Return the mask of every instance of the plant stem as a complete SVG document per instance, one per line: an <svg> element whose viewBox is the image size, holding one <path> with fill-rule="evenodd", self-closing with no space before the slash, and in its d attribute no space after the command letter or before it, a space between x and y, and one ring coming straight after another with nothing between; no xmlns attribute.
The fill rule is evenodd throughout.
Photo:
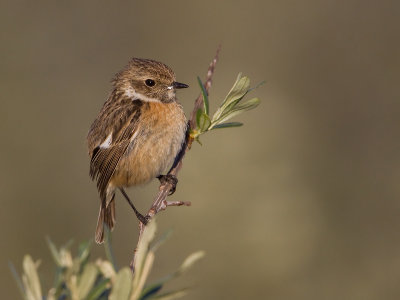
<svg viewBox="0 0 400 300"><path fill-rule="evenodd" d="M169 206L178 206L182 205L189 206L191 202L173 202L165 201L170 192L172 188L172 183L165 182L160 184L158 193L155 198L151 207L146 216L150 220L158 213L162 210L164 210ZM182 161L186 152L190 150L193 140L189 133L187 137L183 150L180 154L179 160L175 165L167 174L177 176L178 173L182 166ZM214 73L216 64L218 60L218 56L221 48L221 46L219 46L214 57L209 66L204 85L205 90L208 96L210 88L212 84L212 77ZM195 101L193 110L190 117L189 124L188 133L192 129L196 128L196 113L199 108L203 107L203 96L201 93ZM139 236L137 245L138 245L140 242L145 226L142 222L139 222ZM130 264L131 269L134 274L134 265L136 253L137 246L136 246L134 253L133 258Z"/></svg>

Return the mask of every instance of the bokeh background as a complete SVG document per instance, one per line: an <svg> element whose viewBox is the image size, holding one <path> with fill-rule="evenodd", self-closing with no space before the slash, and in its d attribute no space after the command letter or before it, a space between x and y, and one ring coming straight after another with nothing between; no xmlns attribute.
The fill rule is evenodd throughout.
<svg viewBox="0 0 400 300"><path fill-rule="evenodd" d="M175 269L188 254L200 249L206 250L206 257L184 277L171 284L170 288L188 286L194 287L185 299L400 299L400 196L399 80L400 76L399 1L209 1L18 1L0 2L1 59L0 63L1 110L0 185L1 287L2 299L17 299L19 295L7 265L10 260L21 270L22 256L27 253L42 261L40 269L43 289L47 290L52 282L53 264L44 239L47 235L60 245L72 238L77 242L93 238L99 201L95 185L89 178L85 137L88 129L110 91L110 80L133 56L162 60L176 71L178 80L190 84L190 89L180 90L178 96L188 114L199 91L196 82L197 74L203 77L219 43L223 45L210 97L213 110L230 88L239 72L249 75L254 85L265 79L267 83L252 93L263 101L258 108L235 119L246 123L243 127L212 132L202 138L203 146L195 145L185 158L174 200L191 200L192 207L170 208L159 216L159 232L174 229L173 237L159 250L152 278L160 277ZM137 222L126 202L117 195L117 225L113 235L113 246L119 265L127 265L137 238ZM155 183L128 191L142 211L147 210L159 185ZM103 247L94 245L93 258L104 256Z"/></svg>

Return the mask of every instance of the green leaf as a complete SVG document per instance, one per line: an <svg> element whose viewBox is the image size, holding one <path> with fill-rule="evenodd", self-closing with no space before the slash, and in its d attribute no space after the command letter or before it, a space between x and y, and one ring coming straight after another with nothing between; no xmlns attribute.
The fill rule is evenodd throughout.
<svg viewBox="0 0 400 300"><path fill-rule="evenodd" d="M227 107L236 105L246 94L248 92L250 84L250 79L245 76L243 78L240 72L239 74L236 81L226 97L225 98L220 107L215 114L214 113L213 120L214 120L218 119L224 112Z"/></svg>
<svg viewBox="0 0 400 300"><path fill-rule="evenodd" d="M111 235L110 230L107 225L106 227L105 225L105 236L104 247L107 259L110 261L115 271L118 271L118 269L115 257L113 253L113 251L111 243Z"/></svg>
<svg viewBox="0 0 400 300"><path fill-rule="evenodd" d="M211 124L211 121L208 115L204 113L203 112L200 116L199 120L199 124L198 125L200 129L201 134L202 133L207 131Z"/></svg>
<svg viewBox="0 0 400 300"><path fill-rule="evenodd" d="M200 108L199 108L196 113L196 121L197 127L199 127L201 115L203 114L203 110Z"/></svg>
<svg viewBox="0 0 400 300"><path fill-rule="evenodd" d="M79 299L84 299L88 295L94 284L99 271L97 267L92 263L87 263L89 264L86 264L83 270L83 272L79 279L78 288L78 293Z"/></svg>
<svg viewBox="0 0 400 300"><path fill-rule="evenodd" d="M138 286L146 260L146 258L149 252L149 245L150 243L154 238L156 230L156 219L152 218L154 219L147 225L146 225L144 230L140 241L137 248L137 253L136 251L134 266L135 274L133 282L134 288Z"/></svg>
<svg viewBox="0 0 400 300"><path fill-rule="evenodd" d="M141 295L148 277L149 275L154 262L155 257L155 253L153 251L149 251L147 254L142 270L143 271L139 274L141 275L135 274L135 279L138 278L138 280L137 285L135 281L134 279L133 292L130 299L131 300L135 300L139 299Z"/></svg>
<svg viewBox="0 0 400 300"><path fill-rule="evenodd" d="M150 249L155 252L163 243L170 238L172 234L172 230L171 229L167 231L154 243L153 244Z"/></svg>
<svg viewBox="0 0 400 300"><path fill-rule="evenodd" d="M249 88L248 92L250 92L256 89L258 89L258 88L266 83L265 79L264 81L262 81L255 86L256 87Z"/></svg>
<svg viewBox="0 0 400 300"><path fill-rule="evenodd" d="M199 146L203 146L203 145L200 140L198 136L195 138L195 141L199 144L201 145Z"/></svg>
<svg viewBox="0 0 400 300"><path fill-rule="evenodd" d="M54 278L53 287L51 291L49 291L49 296L51 292L52 293L55 295L57 295L60 293L64 286L64 268L62 267L57 267L56 269L56 273ZM50 300L51 299L48 295L48 299Z"/></svg>
<svg viewBox="0 0 400 300"><path fill-rule="evenodd" d="M47 243L53 258L57 266L62 267L60 255L58 251L56 246L55 245L48 236L47 238L46 236L46 241Z"/></svg>
<svg viewBox="0 0 400 300"><path fill-rule="evenodd" d="M90 248L91 244L90 241L84 241L86 242L82 242L79 246L78 253L79 260L81 263L85 263L87 260L89 256L90 252Z"/></svg>
<svg viewBox="0 0 400 300"><path fill-rule="evenodd" d="M233 118L234 117L244 112L243 110L233 110L221 116L214 124L216 124L216 125L211 127L213 128L218 124L221 124L226 121Z"/></svg>
<svg viewBox="0 0 400 300"><path fill-rule="evenodd" d="M15 267L10 261L9 263L9 267L14 278L17 284L19 290L22 296L26 299L26 294L24 288L23 283L15 268Z"/></svg>
<svg viewBox="0 0 400 300"><path fill-rule="evenodd" d="M208 95L206 90L200 78L201 77L197 77L198 82L201 89L202 94L203 98L203 100L204 110L207 115L209 115L209 104Z"/></svg>
<svg viewBox="0 0 400 300"><path fill-rule="evenodd" d="M238 104L234 109L235 110L249 110L253 109L259 105L260 103L260 99L258 98L253 98L243 103Z"/></svg>
<svg viewBox="0 0 400 300"><path fill-rule="evenodd" d="M218 129L234 127L239 127L243 125L243 123L237 122L227 122L229 123L224 123L218 124L212 127L212 129Z"/></svg>
<svg viewBox="0 0 400 300"><path fill-rule="evenodd" d="M155 283L148 287L148 288L144 289L143 294L147 293L149 289L155 288L155 287L164 285L164 284L172 279L177 277L181 275L185 272L196 262L203 257L204 257L205 253L204 251L198 251L189 255L184 261L179 268L179 269L172 273L159 280Z"/></svg>
<svg viewBox="0 0 400 300"><path fill-rule="evenodd" d="M23 261L23 268L24 272L23 279L26 294L28 299L37 300L42 300L42 293L39 279L38 275L37 270L39 263L40 262L35 263L32 259L30 255L25 255Z"/></svg>
<svg viewBox="0 0 400 300"><path fill-rule="evenodd" d="M260 102L261 101L257 98L252 98L252 99L238 105L229 111L228 111L223 114L217 119L215 121L213 118L213 124L220 124L244 112L252 109L256 107L257 107ZM216 126L212 125L211 128L215 127Z"/></svg>
<svg viewBox="0 0 400 300"><path fill-rule="evenodd" d="M116 279L109 298L111 300L128 300L129 298L132 287L132 274L131 270L127 267L123 267L118 273L116 277Z"/></svg>
<svg viewBox="0 0 400 300"><path fill-rule="evenodd" d="M87 297L86 300L98 300L101 295L108 289L109 289L110 280L108 279L104 279L98 283L90 292Z"/></svg>
<svg viewBox="0 0 400 300"><path fill-rule="evenodd" d="M99 259L96 263L98 267L100 272L103 276L104 277L110 279L114 278L116 276L116 272L110 261L106 260L104 260Z"/></svg>
<svg viewBox="0 0 400 300"><path fill-rule="evenodd" d="M144 300L149 298L154 295L163 288L163 283L159 283L161 282L154 284L149 285L151 286L146 286L143 290L139 298L140 300Z"/></svg>
<svg viewBox="0 0 400 300"><path fill-rule="evenodd" d="M177 273L177 275L180 275L187 271L192 265L205 256L205 252L203 251L198 251L189 255L184 261L180 267Z"/></svg>

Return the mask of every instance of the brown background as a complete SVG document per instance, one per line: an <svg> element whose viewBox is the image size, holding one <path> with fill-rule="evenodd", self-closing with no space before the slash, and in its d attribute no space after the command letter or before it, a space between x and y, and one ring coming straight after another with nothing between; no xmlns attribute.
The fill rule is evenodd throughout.
<svg viewBox="0 0 400 300"><path fill-rule="evenodd" d="M204 146L195 145L185 160L175 200L191 200L192 208L171 208L159 217L160 232L173 228L173 237L159 250L152 278L161 276L175 269L187 254L203 248L207 256L183 278L177 280L168 287L194 286L187 299L400 299L400 195L399 82L400 75L399 44L399 1L95 1L1 1L0 6L1 58L0 79L1 101L0 119L1 133L0 161L1 281L2 299L15 299L19 295L6 263L11 260L20 270L23 254L28 253L43 261L40 270L45 291L52 282L53 266L45 241L46 234L59 245L72 238L77 242L93 237L99 202L95 186L89 179L85 139L88 128L105 100L110 89L109 79L133 56L157 59L166 63L176 71L178 80L190 85L190 89L179 91L179 98L188 113L198 92L196 75L203 76L219 42L223 47L211 93L212 109L220 102L240 71L249 76L254 84L266 79L268 83L253 93L262 99L261 107L236 119L245 122L245 127L212 132L202 139ZM117 201L118 223L113 235L113 244L119 265L127 264L137 237L137 224L133 214L119 194ZM148 208L158 186L156 182L128 191L142 211ZM94 246L93 258L104 256L103 247Z"/></svg>

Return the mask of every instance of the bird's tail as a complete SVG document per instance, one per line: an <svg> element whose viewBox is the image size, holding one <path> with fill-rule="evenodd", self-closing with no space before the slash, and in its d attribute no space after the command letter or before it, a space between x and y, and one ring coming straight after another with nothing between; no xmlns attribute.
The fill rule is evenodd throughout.
<svg viewBox="0 0 400 300"><path fill-rule="evenodd" d="M109 231L113 229L116 221L115 220L115 204L114 195L113 195L111 200L108 205L102 204L104 203L101 204L97 223L95 234L95 239L96 243L100 244L104 242L104 224L108 225Z"/></svg>

